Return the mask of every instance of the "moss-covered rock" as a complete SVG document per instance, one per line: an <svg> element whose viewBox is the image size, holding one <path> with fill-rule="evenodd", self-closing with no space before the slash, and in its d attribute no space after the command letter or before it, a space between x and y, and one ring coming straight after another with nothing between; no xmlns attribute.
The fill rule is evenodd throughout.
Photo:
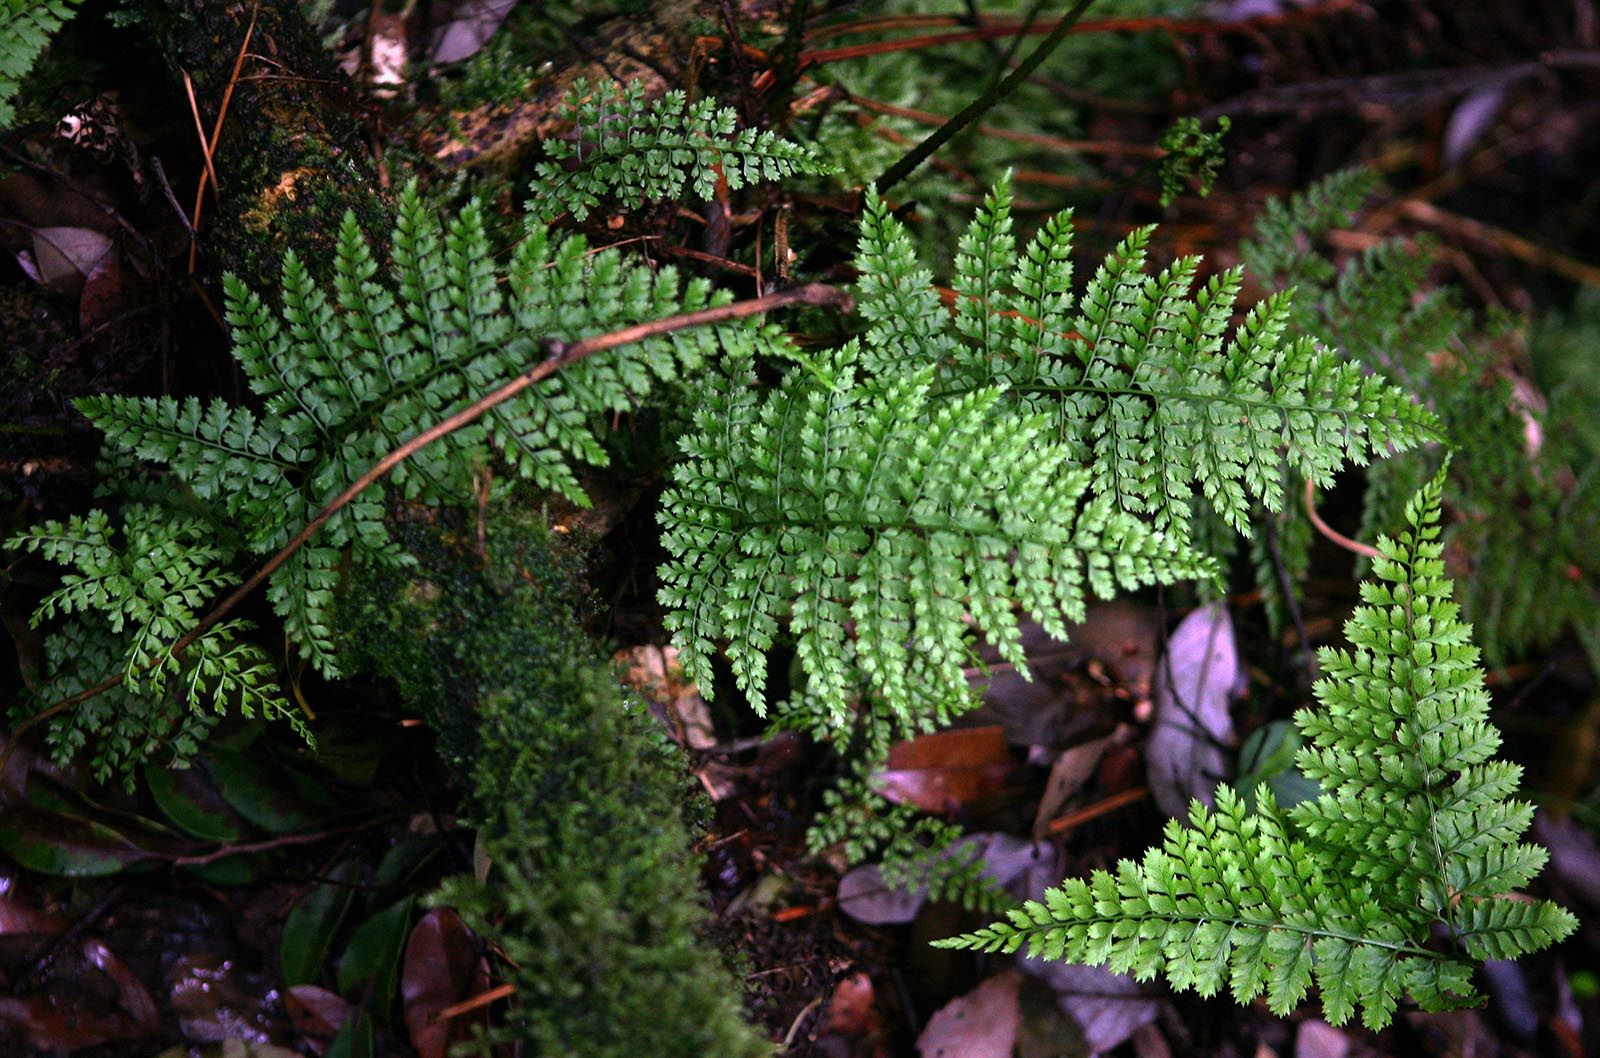
<svg viewBox="0 0 1600 1058"><path fill-rule="evenodd" d="M450 880L437 897L504 951L503 976L517 988L509 1013L484 1042L523 1041L533 1055L751 1057L770 1050L742 1017L739 986L719 955L697 937L705 912L685 818L686 786L682 761L642 708L631 707L575 623L577 566L553 544L542 522L507 516L489 521L481 545L473 525L455 533L433 522L434 512L399 533L418 560L417 568L355 577L362 586L348 607L352 655L399 682L402 691L440 730L442 750L470 786L466 809L492 864L485 883L468 876Z"/></svg>

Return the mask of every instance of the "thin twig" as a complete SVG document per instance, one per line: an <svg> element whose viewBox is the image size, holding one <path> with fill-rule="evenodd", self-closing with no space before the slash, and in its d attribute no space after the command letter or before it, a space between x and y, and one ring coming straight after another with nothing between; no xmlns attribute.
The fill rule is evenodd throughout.
<svg viewBox="0 0 1600 1058"><path fill-rule="evenodd" d="M159 157L152 155L151 160L152 166L164 195L190 236L191 243L199 237L191 224L188 215L184 213L174 194Z"/></svg>
<svg viewBox="0 0 1600 1058"><path fill-rule="evenodd" d="M341 834L366 829L371 823L363 823L322 832L290 834L251 843L226 844L206 853L170 857L169 862L177 866L203 866L234 855L243 855L272 850L279 848L318 843Z"/></svg>
<svg viewBox="0 0 1600 1058"><path fill-rule="evenodd" d="M1132 156L1152 158L1165 157L1168 152L1163 148L1146 143L1098 140L1067 139L1048 135L1022 132L989 125L978 125L978 131L985 136L1070 153ZM861 109L930 125L940 125L950 121L945 116L923 110L882 102L851 94L848 100Z"/></svg>
<svg viewBox="0 0 1600 1058"><path fill-rule="evenodd" d="M1380 554L1376 548L1352 539L1340 533L1327 524L1321 517L1315 507L1314 482L1308 479L1305 484L1305 508L1310 520L1319 533L1333 543L1353 553L1370 558L1377 558Z"/></svg>
<svg viewBox="0 0 1600 1058"><path fill-rule="evenodd" d="M1526 263L1589 287L1600 287L1600 267L1543 246L1505 229L1447 211L1426 202L1407 200L1400 209L1408 218L1435 228L1451 229L1473 240L1493 246Z"/></svg>
<svg viewBox="0 0 1600 1058"><path fill-rule="evenodd" d="M848 311L854 302L842 289L819 283L811 283L761 297L653 320L568 344L552 338L546 341L547 358L484 397L404 442L368 469L325 507L290 541L168 649L156 653L159 660L182 653L233 610L302 547L336 514L366 489L422 448L473 422L537 382L590 355L681 330L755 316L790 305L834 306ZM0 763L0 774L11 750L29 728L124 682L126 671L56 702L17 725Z"/></svg>
<svg viewBox="0 0 1600 1058"><path fill-rule="evenodd" d="M214 149L208 142L193 85L192 79L187 70L182 70L182 76L204 162L206 173L216 193L220 195L220 182L215 171L212 153ZM202 189L205 184L202 179Z"/></svg>
<svg viewBox="0 0 1600 1058"><path fill-rule="evenodd" d="M1076 0L1072 8L1060 19L1055 28L1012 72L982 93L957 114L904 156L874 182L877 189L881 194L909 175L940 147L979 118L1019 86L1066 38L1094 0Z"/></svg>
<svg viewBox="0 0 1600 1058"><path fill-rule="evenodd" d="M116 903L121 900L127 888L127 882L119 882L97 902L88 912L77 919L62 933L48 941L26 969L11 984L10 995L14 997L24 996L39 982L62 952L79 941L86 932L100 922Z"/></svg>
<svg viewBox="0 0 1600 1058"><path fill-rule="evenodd" d="M220 139L220 135L234 89L237 84L259 14L259 2L252 5L251 17L237 54L222 99L209 141L202 144L206 161L206 173L202 174L196 193L190 226L191 231L198 231L203 211L204 196L208 174L212 172L212 158L216 151ZM196 267L198 243L197 239L191 242L187 268L188 273L192 275Z"/></svg>
<svg viewBox="0 0 1600 1058"><path fill-rule="evenodd" d="M1148 787L1138 786L1111 795L1099 801L1053 819L1044 827L1048 834L1054 836L1127 805L1143 799L1149 794Z"/></svg>
<svg viewBox="0 0 1600 1058"><path fill-rule="evenodd" d="M516 990L515 986L509 983L505 983L438 1011L433 1018L435 1022L453 1019L463 1014L469 1013L514 994Z"/></svg>

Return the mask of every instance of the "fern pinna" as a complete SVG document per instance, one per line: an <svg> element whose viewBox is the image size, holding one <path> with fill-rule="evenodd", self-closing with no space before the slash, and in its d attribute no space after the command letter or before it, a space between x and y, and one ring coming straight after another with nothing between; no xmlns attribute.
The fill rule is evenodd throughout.
<svg viewBox="0 0 1600 1058"><path fill-rule="evenodd" d="M749 366L738 366L711 385L663 506L668 550L662 597L688 672L709 689L709 657L725 641L737 682L760 706L766 682L766 654L786 625L806 674L801 708L839 722L863 693L903 727L925 727L971 699L965 674L979 632L1024 671L1014 602L1059 636L1083 611L1085 597L1204 575L1212 566L1188 544L1195 487L1240 530L1252 498L1277 507L1284 460L1321 481L1344 464L1432 437L1433 417L1402 392L1308 340L1280 341L1291 307L1286 293L1257 306L1227 339L1242 279L1235 270L1190 294L1199 261L1184 258L1151 277L1145 269L1149 229L1133 233L1101 267L1073 306L1070 217L1052 217L1019 255L1011 231L1009 185L1001 182L960 241L950 310L884 201L869 190L860 238L858 304L869 326L863 340L806 361L770 393L753 391Z"/></svg>
<svg viewBox="0 0 1600 1058"><path fill-rule="evenodd" d="M1384 1027L1406 995L1428 1011L1475 1003L1471 970L1484 960L1513 958L1558 942L1577 924L1563 907L1510 895L1542 869L1547 852L1517 840L1532 820L1532 806L1512 799L1521 769L1493 757L1499 745L1469 624L1461 622L1444 569L1438 528L1441 478L1435 478L1407 506L1407 530L1381 541L1361 606L1344 627L1353 651L1324 649L1319 656L1325 675L1314 688L1320 707L1301 710L1294 719L1306 743L1296 757L1301 772L1321 785L1321 796L1281 809L1268 787L1257 787L1254 813L1230 787L1219 787L1214 811L1194 801L1187 826L1171 820L1163 844L1144 857L1064 884L983 930L936 943L948 947L1014 952L1108 967L1148 979L1162 972L1175 987L1213 995L1226 986L1241 1004L1265 992L1274 1013L1288 1013L1316 982L1328 1021L1341 1025L1359 1008L1368 1027Z"/></svg>
<svg viewBox="0 0 1600 1058"><path fill-rule="evenodd" d="M201 500L219 505L246 531L249 550L263 554L278 549L328 501L422 424L435 422L541 359L546 339L570 340L713 303L709 285L699 280L682 289L675 272L626 263L615 251L590 255L583 239L557 239L534 225L510 259L507 294L501 294L480 208L469 206L443 230L413 188L402 194L392 248L394 289L373 281L379 267L350 215L341 229L331 300L293 252L284 259L281 324L259 296L231 278L225 288L236 354L254 392L265 400L265 415L227 403L108 396L87 399L78 406L117 445L140 458L166 463ZM584 497L568 461L603 464L607 458L591 422L600 413L626 411L657 382L697 368L715 347L716 333L702 328L648 340L620 355L584 361L416 454L391 479L405 496L430 502L467 501L494 451L524 477L582 503ZM325 671L336 672L328 623L335 564L346 546L373 560L390 554L380 494L368 493L341 510L314 544L301 549L273 579L269 594L295 642Z"/></svg>
<svg viewBox="0 0 1600 1058"><path fill-rule="evenodd" d="M120 535L102 514L69 526L77 542L70 548L49 543L60 527L42 526L12 540L75 568L68 585L102 576L106 549L123 540L134 575L102 581L93 605L118 641L128 676L152 663L142 652L142 598L160 596L183 617L166 621L155 640L167 643L201 613L210 594L233 579L221 570L235 556L272 554L368 468L411 436L545 359L548 340L571 341L729 300L700 279L683 284L674 270L625 261L617 250L591 251L582 238L553 236L543 225L530 225L502 276L491 258L483 211L473 204L443 226L412 186L400 195L388 285L376 280L379 266L351 216L342 224L329 294L294 254L285 256L280 312L231 276L225 281L226 309L241 369L264 406L260 412L222 400L97 396L77 403L120 452L164 466L176 488L164 491L164 506L199 512L212 529L178 539L181 551L205 570L180 589L138 544L142 524L132 507ZM658 383L697 371L723 338L759 341L759 325L735 323L656 336L576 363L411 457L393 472L392 487L408 499L466 504L486 486L495 457L535 484L585 503L572 463L604 464L608 458L595 427L602 415L630 410ZM334 590L346 553L358 563L399 561L385 526L383 494L370 489L337 513L316 539L292 555L269 580L269 598L297 649L327 675L339 671L332 643ZM206 686L226 689L258 668L254 657L250 665ZM191 672L201 654L163 660ZM226 554L201 547L207 538L229 541ZM39 619L65 606L42 608Z"/></svg>
<svg viewBox="0 0 1600 1058"><path fill-rule="evenodd" d="M0 0L0 129L6 129L15 118L14 101L34 64L63 24L73 16L79 0Z"/></svg>

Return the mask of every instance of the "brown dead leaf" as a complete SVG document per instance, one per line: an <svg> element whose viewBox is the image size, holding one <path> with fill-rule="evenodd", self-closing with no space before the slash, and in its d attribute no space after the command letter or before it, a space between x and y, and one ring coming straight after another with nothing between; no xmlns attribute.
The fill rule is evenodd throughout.
<svg viewBox="0 0 1600 1058"><path fill-rule="evenodd" d="M305 1040L308 1047L317 1055L322 1055L353 1009L349 1002L335 993L314 985L298 985L288 988L284 995L285 1008L295 1029Z"/></svg>
<svg viewBox="0 0 1600 1058"><path fill-rule="evenodd" d="M1153 1023L1142 1026L1133 1036L1132 1044L1136 1058L1174 1058L1171 1046L1157 1025Z"/></svg>
<svg viewBox="0 0 1600 1058"><path fill-rule="evenodd" d="M1070 640L1077 648L1107 666L1135 698L1147 697L1155 668L1161 621L1159 609L1128 602L1110 602L1092 606L1084 623L1070 627Z"/></svg>
<svg viewBox="0 0 1600 1058"><path fill-rule="evenodd" d="M884 796L895 803L910 804L930 813L943 813L999 793L1013 765L1002 725L949 730L900 742L889 749L888 768L873 775L875 785Z"/></svg>
<svg viewBox="0 0 1600 1058"><path fill-rule="evenodd" d="M409 1037L420 1058L446 1058L452 1039L452 1022L437 1020L439 1012L461 1001L471 992L478 958L476 938L451 908L434 908L424 915L413 928L405 950L401 981L402 1010Z"/></svg>
<svg viewBox="0 0 1600 1058"><path fill-rule="evenodd" d="M674 740L689 749L702 749L715 744L716 739L708 707L694 683L686 678L675 647L644 645L616 652L613 660L622 671L622 682L638 691L665 714L664 719Z"/></svg>
<svg viewBox="0 0 1600 1058"><path fill-rule="evenodd" d="M1054 762L1036 814L1033 831L1036 837L1044 836L1050 822L1073 795L1094 775L1105 752L1113 743L1114 736L1107 736L1065 749Z"/></svg>
<svg viewBox="0 0 1600 1058"><path fill-rule="evenodd" d="M1351 1040L1343 1031L1317 1019L1310 1019L1301 1023L1295 1037L1294 1058L1345 1058L1351 1048Z"/></svg>
<svg viewBox="0 0 1600 1058"><path fill-rule="evenodd" d="M709 708L695 684L688 680L682 668L676 648L644 645L616 652L612 660L621 671L623 683L636 689L649 701L652 714L664 723L671 738L687 750L703 750L715 745L717 740ZM737 772L721 760L707 758L698 764L694 772L713 801L721 802L738 791Z"/></svg>
<svg viewBox="0 0 1600 1058"><path fill-rule="evenodd" d="M124 277L120 253L112 252L102 257L86 275L79 301L79 327L86 334L112 322L126 310L128 300L124 292Z"/></svg>
<svg viewBox="0 0 1600 1058"><path fill-rule="evenodd" d="M843 979L835 986L828 1008L828 1019L825 1032L851 1038L859 1038L882 1029L874 1007L875 991L870 975L864 972L856 972Z"/></svg>
<svg viewBox="0 0 1600 1058"><path fill-rule="evenodd" d="M32 934L44 936L53 936L60 933L65 927L59 916L33 906L22 898L16 878L9 876L0 876L0 936L11 936L19 934Z"/></svg>
<svg viewBox="0 0 1600 1058"><path fill-rule="evenodd" d="M0 1021L9 1022L24 1032L33 1048L57 1055L112 1044L126 1044L147 1039L159 1030L158 1017L153 999L132 973L100 940L88 938L54 965L48 987L20 998L0 997Z"/></svg>
<svg viewBox="0 0 1600 1058"><path fill-rule="evenodd" d="M42 282L53 289L67 293L75 293L81 289L85 278L109 256L115 253L114 244L108 236L92 229L76 227L40 227L33 230L33 252Z"/></svg>
<svg viewBox="0 0 1600 1058"><path fill-rule="evenodd" d="M153 998L133 972L99 939L91 937L83 940L79 948L85 960L107 977L116 988L117 1006L128 1018L137 1039L154 1034L159 1029L159 1017Z"/></svg>
<svg viewBox="0 0 1600 1058"><path fill-rule="evenodd" d="M951 1001L933 1015L917 1041L918 1052L924 1058L1010 1058L1017 1039L1020 1017L1019 992L1022 977L1017 970L1008 970L986 980L973 991Z"/></svg>
<svg viewBox="0 0 1600 1058"><path fill-rule="evenodd" d="M79 1010L69 1003L60 1004L47 995L37 994L21 999L0 996L0 1022L8 1022L24 1032L34 1050L46 1053L66 1053L137 1038L128 1033L125 1021L114 1012L101 1013Z"/></svg>

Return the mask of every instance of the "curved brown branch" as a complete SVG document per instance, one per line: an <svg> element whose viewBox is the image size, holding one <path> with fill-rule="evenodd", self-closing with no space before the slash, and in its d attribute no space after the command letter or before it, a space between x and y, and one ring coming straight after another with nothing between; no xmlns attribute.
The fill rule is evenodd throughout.
<svg viewBox="0 0 1600 1058"><path fill-rule="evenodd" d="M300 549L343 507L420 449L481 418L484 414L560 369L594 354L673 332L753 316L794 304L837 307L848 311L854 302L844 290L824 284L810 283L765 296L658 319L567 344L553 338L546 341L547 358L509 382L398 446L366 471L313 517L304 528L196 625L157 657L180 654L232 611ZM56 702L20 723L12 732L12 740L0 758L1 771L21 736L32 727L125 681L127 673L121 673Z"/></svg>

